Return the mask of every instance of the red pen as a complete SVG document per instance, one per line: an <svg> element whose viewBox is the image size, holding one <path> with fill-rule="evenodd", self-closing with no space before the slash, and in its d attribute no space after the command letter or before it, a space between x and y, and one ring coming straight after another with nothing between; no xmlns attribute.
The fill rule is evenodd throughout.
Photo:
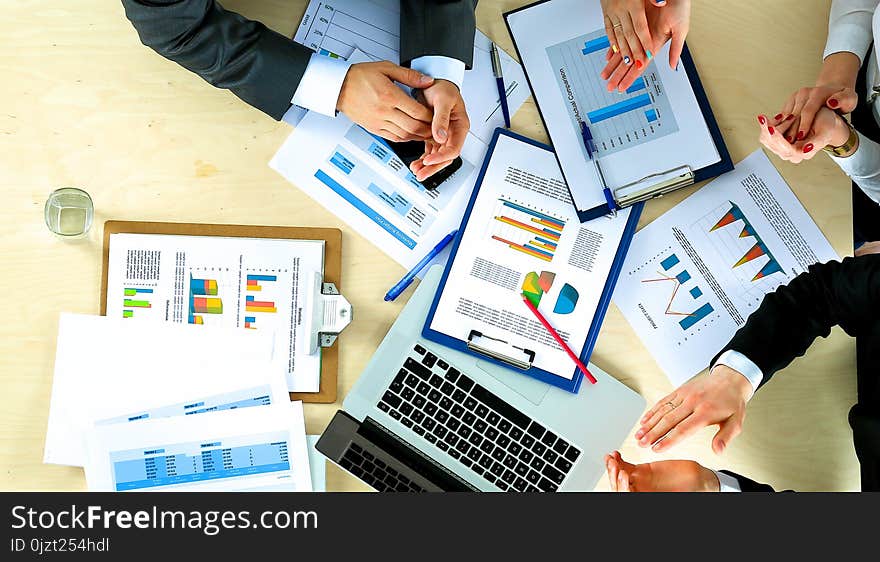
<svg viewBox="0 0 880 562"><path fill-rule="evenodd" d="M586 378L593 384L597 383L596 379L570 348L528 298L524 295L521 297L527 306L556 341L565 351L583 373Z"/></svg>

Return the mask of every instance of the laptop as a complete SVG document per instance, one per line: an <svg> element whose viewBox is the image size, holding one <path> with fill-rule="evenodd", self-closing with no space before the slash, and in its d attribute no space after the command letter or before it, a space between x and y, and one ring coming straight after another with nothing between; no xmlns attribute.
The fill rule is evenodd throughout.
<svg viewBox="0 0 880 562"><path fill-rule="evenodd" d="M598 380L596 385L584 384L576 395L472 356L420 338L420 334L442 274L442 266L433 266L415 292L315 446L332 461L378 491L416 492L435 491L479 491L544 492L593 490L605 471L603 455L619 447L645 409L645 399L591 363L590 370Z"/></svg>

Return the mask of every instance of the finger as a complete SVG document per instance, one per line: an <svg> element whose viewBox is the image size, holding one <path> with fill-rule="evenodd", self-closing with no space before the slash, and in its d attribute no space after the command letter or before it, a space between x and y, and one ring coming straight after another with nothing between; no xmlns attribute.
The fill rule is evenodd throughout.
<svg viewBox="0 0 880 562"><path fill-rule="evenodd" d="M606 52L605 56L605 60L608 61L612 59L616 53L610 46L609 48Z"/></svg>
<svg viewBox="0 0 880 562"><path fill-rule="evenodd" d="M640 422L643 425L664 405L669 402L675 403L676 395L676 391L665 396L655 403L653 407L644 414ZM636 437L640 437L638 433Z"/></svg>
<svg viewBox="0 0 880 562"><path fill-rule="evenodd" d="M614 27L612 22L608 16L605 16L604 23L606 35L609 40L610 45L609 52L611 54L606 54L606 59L610 59L613 55L618 53L619 49L617 45L617 40Z"/></svg>
<svg viewBox="0 0 880 562"><path fill-rule="evenodd" d="M394 94L391 106L401 111L413 119L427 123L431 123L433 118L433 112L427 107L406 94L401 90L395 86L396 93Z"/></svg>
<svg viewBox="0 0 880 562"><path fill-rule="evenodd" d="M798 122L797 127L792 127L792 132L795 136L796 140L803 140L805 137L808 131L805 131L801 122L802 120L802 112L807 100L807 95L802 89L798 94L795 100L795 103L791 113L795 115Z"/></svg>
<svg viewBox="0 0 880 562"><path fill-rule="evenodd" d="M692 413L692 410L683 405L670 410L655 424L653 428L642 437L639 441L639 445L643 447L654 443L664 436L678 424Z"/></svg>
<svg viewBox="0 0 880 562"><path fill-rule="evenodd" d="M406 68L389 62L384 64L383 71L388 77L397 82L413 88L423 89L433 84L434 79L431 77L411 68Z"/></svg>
<svg viewBox="0 0 880 562"><path fill-rule="evenodd" d="M647 21L645 12L643 9L635 13L630 15L635 33L639 41L644 58L641 60L646 67L652 55L649 55L650 49L654 42Z"/></svg>
<svg viewBox="0 0 880 562"><path fill-rule="evenodd" d="M399 136L393 132L383 128L379 130L376 134L388 140L395 142L405 142L406 139Z"/></svg>
<svg viewBox="0 0 880 562"><path fill-rule="evenodd" d="M806 136L812 129L814 120L817 113L825 104L825 100L822 99L814 94L806 101L800 114L800 120L799 131L804 131Z"/></svg>
<svg viewBox="0 0 880 562"><path fill-rule="evenodd" d="M418 140L423 140L423 138L417 136L412 134L400 127L395 123L391 121L384 121L381 126L382 129L390 132L400 138L404 139L405 141Z"/></svg>
<svg viewBox="0 0 880 562"><path fill-rule="evenodd" d="M683 51L685 43L685 39L689 29L685 28L674 31L671 40L669 59L670 69L677 70L681 55Z"/></svg>
<svg viewBox="0 0 880 562"><path fill-rule="evenodd" d="M644 72L646 67L637 68L637 65L632 65L621 79L621 80L618 86L618 91L625 92L637 79L641 77Z"/></svg>
<svg viewBox="0 0 880 562"><path fill-rule="evenodd" d="M655 452L661 452L669 449L707 425L703 417L699 415L695 412L689 416L666 434L665 438L655 444L651 449Z"/></svg>
<svg viewBox="0 0 880 562"><path fill-rule="evenodd" d="M629 478L625 470L621 470L618 474L618 492L630 492L629 482Z"/></svg>
<svg viewBox="0 0 880 562"><path fill-rule="evenodd" d="M624 29L622 23L616 23L614 29L615 39L619 50L622 61L627 67L632 64L632 52L625 36Z"/></svg>
<svg viewBox="0 0 880 562"><path fill-rule="evenodd" d="M636 468L636 465L628 462L623 459L619 451L614 451L618 465L622 468L628 471L631 476Z"/></svg>
<svg viewBox="0 0 880 562"><path fill-rule="evenodd" d="M744 415L736 414L721 424L719 429L712 441L712 449L717 454L722 454L731 441L740 434Z"/></svg>
<svg viewBox="0 0 880 562"><path fill-rule="evenodd" d="M785 139L790 143L794 138L793 133L790 133L792 126L796 124L794 115L788 115L784 116L781 122L776 125L776 128Z"/></svg>
<svg viewBox="0 0 880 562"><path fill-rule="evenodd" d="M632 63L640 68L644 66L644 61L646 60L645 49L642 45L639 37L636 32L634 22L631 16L627 12L621 19L621 23L623 27L624 36L628 44L632 59Z"/></svg>
<svg viewBox="0 0 880 562"><path fill-rule="evenodd" d="M441 144L445 144L449 138L449 130L451 115L453 108L453 102L444 96L440 96L434 106L434 110L433 119L431 125L432 136L434 141Z"/></svg>
<svg viewBox="0 0 880 562"><path fill-rule="evenodd" d="M622 59L619 54L614 54L603 69L599 76L604 80L607 80L613 73L618 67L623 65Z"/></svg>
<svg viewBox="0 0 880 562"><path fill-rule="evenodd" d="M850 113L855 110L858 102L858 96L855 91L849 88L846 88L836 93L827 100L828 107L839 112L846 114Z"/></svg>
<svg viewBox="0 0 880 562"><path fill-rule="evenodd" d="M431 129L428 123L413 118L399 109L395 109L392 114L387 120L394 123L398 127L416 137L423 139L427 139L431 137Z"/></svg>
<svg viewBox="0 0 880 562"><path fill-rule="evenodd" d="M606 86L609 92L618 89L621 81L629 71L631 67L622 61L609 77Z"/></svg>
<svg viewBox="0 0 880 562"><path fill-rule="evenodd" d="M447 161L441 164L431 165L427 165L420 169L416 176L419 181L423 181L428 178L450 165L453 161Z"/></svg>
<svg viewBox="0 0 880 562"><path fill-rule="evenodd" d="M619 468L616 462L612 459L611 467L609 473L609 478L612 490L613 491L617 491L618 474Z"/></svg>

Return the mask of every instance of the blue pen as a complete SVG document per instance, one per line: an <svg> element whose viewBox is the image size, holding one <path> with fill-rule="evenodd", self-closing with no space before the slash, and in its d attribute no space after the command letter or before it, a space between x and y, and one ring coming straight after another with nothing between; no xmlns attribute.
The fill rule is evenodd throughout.
<svg viewBox="0 0 880 562"><path fill-rule="evenodd" d="M597 152L590 129L584 121L580 121L581 131L584 146L590 159L593 163L600 181L606 201L613 216L617 215L617 205L614 200L613 195L605 180L604 175L598 161L598 157L594 155Z"/></svg>
<svg viewBox="0 0 880 562"><path fill-rule="evenodd" d="M500 103L505 124L505 127L509 129L511 125L508 102L506 92L506 88L504 84L502 67L499 52L493 41L491 44L491 58L493 73L496 79L496 83L498 90Z"/></svg>
<svg viewBox="0 0 880 562"><path fill-rule="evenodd" d="M384 298L385 301L393 301L411 284L417 274L431 261L442 252L445 247L454 239L458 232L457 229L446 236L411 270L393 287L387 292Z"/></svg>

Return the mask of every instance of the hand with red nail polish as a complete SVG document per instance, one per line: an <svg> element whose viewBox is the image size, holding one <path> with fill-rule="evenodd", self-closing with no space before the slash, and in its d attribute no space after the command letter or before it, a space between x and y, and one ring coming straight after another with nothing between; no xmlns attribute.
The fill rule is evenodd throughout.
<svg viewBox="0 0 880 562"><path fill-rule="evenodd" d="M826 107L820 107L813 122L812 130L807 133L803 130L783 129L798 121L785 122L776 129L781 135L775 135L769 130L773 127L769 127L761 135L761 143L767 148L782 159L796 164L813 157L820 152L816 147L831 146L839 146L845 144L849 137L850 131L849 126L844 118L834 111Z"/></svg>

